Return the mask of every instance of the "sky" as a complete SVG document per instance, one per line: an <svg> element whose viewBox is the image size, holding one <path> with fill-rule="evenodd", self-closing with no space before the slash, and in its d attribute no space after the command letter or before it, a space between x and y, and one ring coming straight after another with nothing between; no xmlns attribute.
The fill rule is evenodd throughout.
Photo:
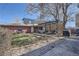
<svg viewBox="0 0 79 59"><path fill-rule="evenodd" d="M25 11L27 8L27 4L23 3L15 3L17 4L13 3L15 4L9 3L0 3L0 24L7 24L15 22L15 21L17 17L20 21L21 23L22 21L22 19L25 18L36 19L37 17L37 15L36 14L32 15L30 15ZM69 14L73 13L77 13L79 11L78 8L73 5L74 6L71 6L69 11L73 11ZM67 23L67 27L71 27L69 26L74 27L75 27L75 21L72 21ZM73 19L75 19L74 17Z"/></svg>
<svg viewBox="0 0 79 59"><path fill-rule="evenodd" d="M27 9L27 5L22 3L15 4L9 3L10 4L5 3L7 4L0 4L0 24L6 24L10 23L15 22L15 20L18 18L22 23L22 20L24 17L27 18L35 19L36 17L36 15L30 15L26 13L28 12L24 11Z"/></svg>

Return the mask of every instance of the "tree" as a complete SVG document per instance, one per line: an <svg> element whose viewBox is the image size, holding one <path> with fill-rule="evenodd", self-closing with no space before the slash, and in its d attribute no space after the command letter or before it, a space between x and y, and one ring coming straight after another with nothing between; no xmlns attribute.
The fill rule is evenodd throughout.
<svg viewBox="0 0 79 59"><path fill-rule="evenodd" d="M72 5L71 3L51 3L49 4L49 3L38 3L38 4L30 4L29 6L30 6L30 8L28 8L30 12L33 14L36 13L36 12L39 13L39 17L38 17L40 20L43 20L45 17L49 16L50 18L52 18L52 20L54 20L56 22L57 25L56 25L56 28L58 32L58 24L61 21L61 15L63 19L62 21L63 22L63 26L65 30L65 26L67 22L70 20L71 17L71 15L70 16L68 11L70 6ZM30 8L32 8L30 9ZM51 16L53 16L51 17ZM60 13L61 12L61 13ZM52 18L53 17L53 18Z"/></svg>
<svg viewBox="0 0 79 59"><path fill-rule="evenodd" d="M66 23L74 17L71 16L75 13L73 11L71 12L70 13L69 8L71 5L75 5L71 3L55 3L51 4L53 3L46 5L49 6L45 9L49 9L44 13L48 13L45 15L50 15L48 16L52 15L52 17L54 17L55 22L56 20L57 25L56 26L57 28L55 29L58 29L58 22L62 21L63 22L63 26L65 30ZM61 20L61 16L63 19L64 20ZM60 12L61 12L61 13L60 14Z"/></svg>
<svg viewBox="0 0 79 59"><path fill-rule="evenodd" d="M47 4L43 3L38 3L34 4L28 4L28 7L27 12L32 15L33 14L39 13L38 14L40 15L36 18L39 19L38 22L38 23L42 23L42 21L43 21L45 16L44 13L45 5ZM46 26L45 25L45 27L46 27ZM46 31L46 28L45 29Z"/></svg>
<svg viewBox="0 0 79 59"><path fill-rule="evenodd" d="M32 3L31 4L27 4L28 6L28 8L26 10L28 14L33 15L37 13L38 14L39 14L37 18L41 20L39 21L43 20L44 16L44 9L46 4L44 3L35 3L37 4Z"/></svg>
<svg viewBox="0 0 79 59"><path fill-rule="evenodd" d="M38 13L39 11L39 17L37 17L41 20L39 21L44 20L45 17L49 16L51 19L51 15L53 17L52 21L54 19L55 20L57 24L57 28L55 29L58 29L59 16L59 10L61 6L60 4L56 3L52 4L51 2L51 4L45 3L41 3L37 4L29 4L28 7L28 12L32 13L30 14ZM46 26L45 25L45 27L46 27Z"/></svg>
<svg viewBox="0 0 79 59"><path fill-rule="evenodd" d="M49 4L48 5L48 9L47 7L48 11L45 12L49 12L46 14L50 16L50 14L53 18L54 16L54 20L56 23L56 29L57 31L56 32L58 33L58 24L60 21L59 16L60 14L59 13L61 8L61 4L57 3L51 4L53 3Z"/></svg>
<svg viewBox="0 0 79 59"><path fill-rule="evenodd" d="M63 26L65 30L65 26L67 22L69 19L68 20L69 16L68 13L68 9L71 5L71 3L62 3L61 6L62 6L63 18Z"/></svg>

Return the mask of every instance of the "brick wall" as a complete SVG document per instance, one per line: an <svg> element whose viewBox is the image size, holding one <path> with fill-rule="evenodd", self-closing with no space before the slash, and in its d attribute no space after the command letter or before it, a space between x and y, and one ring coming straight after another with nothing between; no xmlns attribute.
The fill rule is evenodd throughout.
<svg viewBox="0 0 79 59"><path fill-rule="evenodd" d="M16 30L20 29L21 28L23 30L27 30L25 31L30 33L31 31L31 27L29 26L15 26L5 25L1 25L1 27L8 28L8 29L13 31Z"/></svg>

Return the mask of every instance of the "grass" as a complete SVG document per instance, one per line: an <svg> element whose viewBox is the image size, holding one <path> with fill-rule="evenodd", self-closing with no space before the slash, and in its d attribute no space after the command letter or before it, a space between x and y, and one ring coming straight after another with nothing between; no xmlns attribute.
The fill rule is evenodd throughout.
<svg viewBox="0 0 79 59"><path fill-rule="evenodd" d="M31 35L20 33L22 34L16 34L13 36L12 43L13 46L22 46L27 45L33 43L34 40L32 39L33 37L33 35L29 34Z"/></svg>
<svg viewBox="0 0 79 59"><path fill-rule="evenodd" d="M15 34L13 35L12 44L13 48L15 46L22 46L31 44L41 40L46 40L48 38L44 36L39 35L41 36L38 35L30 34L19 33L21 34ZM39 36L39 37L38 38L38 36Z"/></svg>

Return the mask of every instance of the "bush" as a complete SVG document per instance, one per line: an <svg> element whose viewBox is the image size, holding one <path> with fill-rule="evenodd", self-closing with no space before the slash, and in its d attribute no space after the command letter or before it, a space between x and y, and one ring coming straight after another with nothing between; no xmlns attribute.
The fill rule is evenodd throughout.
<svg viewBox="0 0 79 59"><path fill-rule="evenodd" d="M5 55L5 53L11 46L12 33L10 32L11 31L5 28L0 27L0 54L1 56Z"/></svg>

